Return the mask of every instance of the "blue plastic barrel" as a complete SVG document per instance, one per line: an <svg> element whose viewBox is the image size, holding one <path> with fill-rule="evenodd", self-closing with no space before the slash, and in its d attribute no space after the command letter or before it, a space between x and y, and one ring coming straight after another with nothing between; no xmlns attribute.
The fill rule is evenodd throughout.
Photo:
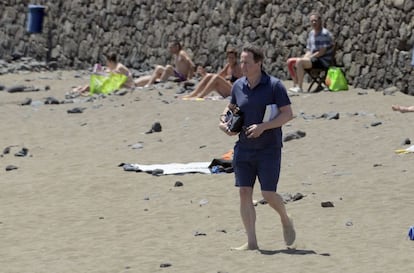
<svg viewBox="0 0 414 273"><path fill-rule="evenodd" d="M30 33L41 33L42 31L43 22L44 14L45 7L40 5L29 5L29 9L27 25L27 31Z"/></svg>

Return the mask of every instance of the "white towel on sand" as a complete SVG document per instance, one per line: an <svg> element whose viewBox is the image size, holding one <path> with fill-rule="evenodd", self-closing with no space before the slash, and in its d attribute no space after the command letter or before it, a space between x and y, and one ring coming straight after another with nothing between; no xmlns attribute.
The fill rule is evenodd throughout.
<svg viewBox="0 0 414 273"><path fill-rule="evenodd" d="M142 164L131 164L127 163L122 165L125 171L133 171L140 172L140 171L144 172L153 173L161 175L175 174L192 173L198 173L211 174L211 170L207 167L212 163L210 162L192 162L190 163L179 163L157 164L146 165ZM160 171L158 170L162 170L162 174Z"/></svg>

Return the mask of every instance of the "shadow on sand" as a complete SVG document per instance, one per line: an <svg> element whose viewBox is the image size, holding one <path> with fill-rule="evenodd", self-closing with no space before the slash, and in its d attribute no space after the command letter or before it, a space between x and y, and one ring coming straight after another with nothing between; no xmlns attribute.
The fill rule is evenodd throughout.
<svg viewBox="0 0 414 273"><path fill-rule="evenodd" d="M286 254L293 255L313 255L328 256L332 256L328 253L318 253L312 250L298 249L282 249L280 250L259 250L261 254L266 255Z"/></svg>

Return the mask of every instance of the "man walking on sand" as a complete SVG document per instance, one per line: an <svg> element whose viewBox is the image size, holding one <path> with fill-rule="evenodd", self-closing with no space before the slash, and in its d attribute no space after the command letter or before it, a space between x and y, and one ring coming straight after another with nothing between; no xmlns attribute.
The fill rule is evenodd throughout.
<svg viewBox="0 0 414 273"><path fill-rule="evenodd" d="M188 54L183 50L181 44L177 41L173 41L169 43L168 49L174 58L174 67L171 65L162 66L160 65L156 66L154 72L150 75L138 78L135 82L135 86L149 86L153 84L157 81L165 82L171 76L176 77L180 81L185 81L192 78L195 68L195 66Z"/></svg>
<svg viewBox="0 0 414 273"><path fill-rule="evenodd" d="M240 133L230 132L226 119L221 121L218 127L229 136L238 135L239 137L234 148L233 166L235 174L235 185L239 188L240 204L240 213L247 235L247 243L234 249L239 250L254 250L259 248L256 236L256 214L253 202L253 188L257 177L260 184L262 195L272 209L278 213L283 227L283 234L286 245L290 246L294 243L296 235L292 220L287 213L281 196L276 192L279 178L281 164L282 132L281 127L293 117L290 101L285 88L280 80L267 74L262 69L264 54L260 48L250 45L243 48L240 59L241 68L244 76L237 80L233 85L231 93L231 101L224 110L222 117L226 116L228 110L240 109L244 116L243 129ZM273 113L266 117L266 109L273 109Z"/></svg>

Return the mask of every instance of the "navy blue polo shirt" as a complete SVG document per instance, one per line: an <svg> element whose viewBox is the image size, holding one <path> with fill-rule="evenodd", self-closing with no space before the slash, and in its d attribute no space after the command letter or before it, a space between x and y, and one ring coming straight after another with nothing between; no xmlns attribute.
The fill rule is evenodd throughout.
<svg viewBox="0 0 414 273"><path fill-rule="evenodd" d="M253 124L258 124L262 123L265 114L266 106L274 104L279 108L291 104L290 100L287 94L286 89L280 80L262 71L261 81L251 90L248 84L247 78L243 77L239 79L233 84L231 94L231 103L238 105L240 109L244 114L244 126L248 127ZM241 148L250 149L261 149L271 147L282 147L282 130L281 127L265 130L259 138L247 138L247 137L243 130L239 135L239 139L236 144Z"/></svg>

